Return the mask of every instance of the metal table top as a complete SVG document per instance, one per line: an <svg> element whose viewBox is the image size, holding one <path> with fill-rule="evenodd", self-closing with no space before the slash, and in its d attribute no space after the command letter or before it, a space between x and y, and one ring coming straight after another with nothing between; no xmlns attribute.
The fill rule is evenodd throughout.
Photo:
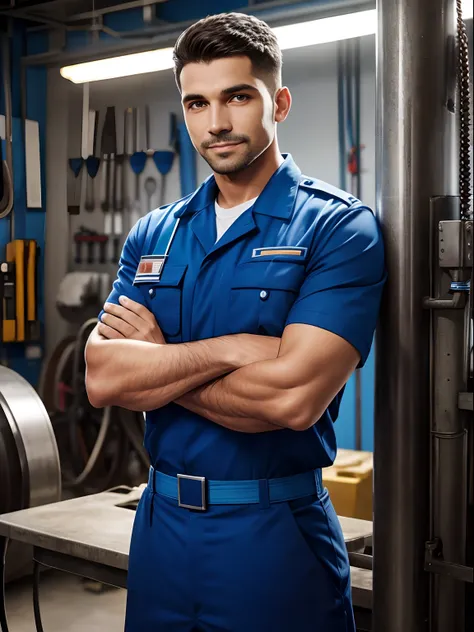
<svg viewBox="0 0 474 632"><path fill-rule="evenodd" d="M135 513L133 508L140 498L145 485L130 490L122 488L122 493L110 491L45 505L2 515L0 515L0 535L38 547L119 569L127 570L130 540ZM350 518L340 517L341 524L348 552L361 550L370 541L372 534L372 522Z"/></svg>

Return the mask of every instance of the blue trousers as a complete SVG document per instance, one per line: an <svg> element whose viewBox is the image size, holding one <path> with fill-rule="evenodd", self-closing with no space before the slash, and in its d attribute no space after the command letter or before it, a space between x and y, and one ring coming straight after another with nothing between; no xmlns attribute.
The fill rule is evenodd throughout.
<svg viewBox="0 0 474 632"><path fill-rule="evenodd" d="M146 487L137 510L130 551L125 632L355 632L350 589L350 569L341 528L327 492L321 495L289 502L275 503L265 508L258 505L212 506L204 513L178 508L177 502L157 495Z"/></svg>

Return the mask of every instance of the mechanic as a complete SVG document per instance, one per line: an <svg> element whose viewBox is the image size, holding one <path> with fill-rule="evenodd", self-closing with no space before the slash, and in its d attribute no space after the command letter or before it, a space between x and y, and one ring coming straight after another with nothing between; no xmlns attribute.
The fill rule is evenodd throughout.
<svg viewBox="0 0 474 632"><path fill-rule="evenodd" d="M152 467L135 519L130 553L125 631L130 632L352 632L355 628L351 602L350 569L340 524L322 483L321 468L332 464L337 453L334 427L345 383L357 367L363 367L371 347L385 275L383 247L379 226L371 210L349 194L311 177L304 176L289 154L280 154L275 128L290 114L291 94L281 83L282 56L275 36L267 24L249 15L231 13L206 17L186 30L174 45L175 75L190 140L214 172L193 194L141 217L126 239L114 287L86 347L88 396L95 407L116 406L147 412L145 441Z"/></svg>

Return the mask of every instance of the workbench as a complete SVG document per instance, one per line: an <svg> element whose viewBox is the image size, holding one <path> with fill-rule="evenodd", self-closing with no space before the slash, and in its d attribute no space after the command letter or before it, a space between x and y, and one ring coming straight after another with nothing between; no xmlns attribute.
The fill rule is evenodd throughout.
<svg viewBox="0 0 474 632"><path fill-rule="evenodd" d="M37 631L42 632L39 604L39 570L41 566L53 568L118 587L126 588L129 548L136 507L145 487L145 485L135 488L121 487L101 493L50 504L6 514L0 516L0 575L2 582L0 593L0 632L8 632L4 595L4 558L8 540L19 541L33 546L34 574L34 609ZM340 521L344 534L347 548L350 554L360 552L372 541L372 523L367 521L341 517ZM372 571L360 568L352 568L353 597L355 610L362 611L362 618L370 616L372 593ZM362 631L371 627L361 627Z"/></svg>

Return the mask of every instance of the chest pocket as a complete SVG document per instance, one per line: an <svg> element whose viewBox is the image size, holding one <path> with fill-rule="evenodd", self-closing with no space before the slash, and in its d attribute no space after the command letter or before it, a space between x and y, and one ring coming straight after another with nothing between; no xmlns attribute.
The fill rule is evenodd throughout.
<svg viewBox="0 0 474 632"><path fill-rule="evenodd" d="M281 336L290 310L297 297L304 278L304 266L300 263L281 261L252 261L243 263L237 266L234 273L231 287L229 323L234 329L234 333L243 333L264 334L274 336Z"/></svg>
<svg viewBox="0 0 474 632"><path fill-rule="evenodd" d="M161 278L159 282L141 283L139 285L140 290L144 293L147 307L154 315L157 322L166 338L167 342L181 342L182 316L182 302L183 282L187 267L187 265L173 265L167 262L164 266Z"/></svg>

